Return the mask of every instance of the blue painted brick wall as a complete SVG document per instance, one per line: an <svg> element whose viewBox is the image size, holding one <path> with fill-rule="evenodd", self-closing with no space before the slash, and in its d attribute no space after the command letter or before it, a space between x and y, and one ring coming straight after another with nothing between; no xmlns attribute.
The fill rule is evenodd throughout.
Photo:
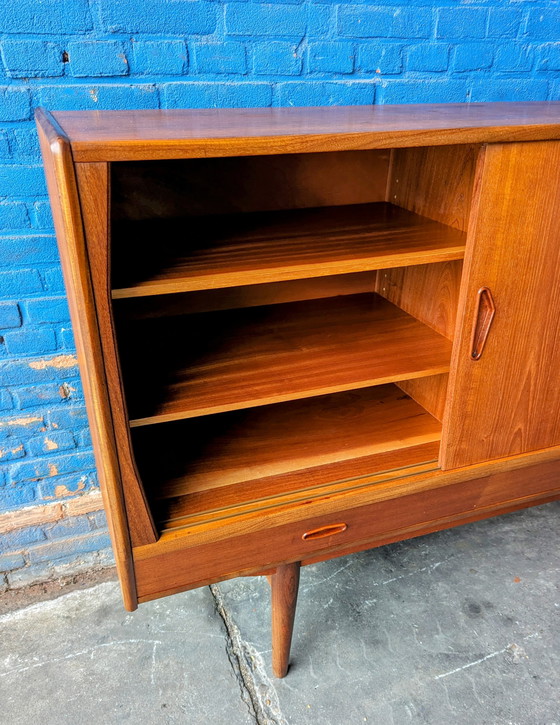
<svg viewBox="0 0 560 725"><path fill-rule="evenodd" d="M347 104L541 100L560 99L560 5L546 0L473 0L465 4L452 0L360 0L351 3L332 0L221 1L217 0L41 0L0 3L0 512L72 498L97 486L73 342L32 113L40 103L52 109L78 109ZM12 532L0 570L14 571L12 583L27 583L75 560L77 555L94 557L108 546L102 518L80 517L50 528L34 527Z"/></svg>

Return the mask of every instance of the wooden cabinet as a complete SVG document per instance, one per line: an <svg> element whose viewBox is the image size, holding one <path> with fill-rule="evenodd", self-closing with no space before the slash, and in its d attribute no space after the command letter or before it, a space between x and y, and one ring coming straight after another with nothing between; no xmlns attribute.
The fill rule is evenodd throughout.
<svg viewBox="0 0 560 725"><path fill-rule="evenodd" d="M557 352L560 327L560 103L344 108L50 113L39 109L37 119L99 471L126 608L133 611L138 603L238 575L267 574L272 585L274 670L281 677L287 669L300 565L548 501L560 496L560 359Z"/></svg>

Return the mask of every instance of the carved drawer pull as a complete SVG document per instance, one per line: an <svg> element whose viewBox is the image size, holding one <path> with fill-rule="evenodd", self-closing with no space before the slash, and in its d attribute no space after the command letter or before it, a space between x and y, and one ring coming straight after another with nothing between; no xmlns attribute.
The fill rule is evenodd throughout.
<svg viewBox="0 0 560 725"><path fill-rule="evenodd" d="M346 523L340 523L323 526L305 533L302 535L302 539L306 541L327 537L344 532L348 528Z"/></svg>
<svg viewBox="0 0 560 725"><path fill-rule="evenodd" d="M478 290L477 295L476 311L471 344L471 357L474 361L480 359L493 321L496 310L493 298L489 287L483 287Z"/></svg>

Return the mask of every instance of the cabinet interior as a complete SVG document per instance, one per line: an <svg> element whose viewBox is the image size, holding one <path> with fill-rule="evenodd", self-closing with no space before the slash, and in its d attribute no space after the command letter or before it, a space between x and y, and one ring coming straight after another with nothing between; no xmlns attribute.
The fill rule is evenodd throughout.
<svg viewBox="0 0 560 725"><path fill-rule="evenodd" d="M320 494L327 487L352 487L365 475L397 476L437 464L478 145L121 163L111 164L111 298L135 461L158 528L162 531Z"/></svg>

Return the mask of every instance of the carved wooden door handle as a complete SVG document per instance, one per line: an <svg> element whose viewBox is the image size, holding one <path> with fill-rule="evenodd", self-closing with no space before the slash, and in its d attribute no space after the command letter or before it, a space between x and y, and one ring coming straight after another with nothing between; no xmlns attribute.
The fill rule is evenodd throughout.
<svg viewBox="0 0 560 725"><path fill-rule="evenodd" d="M477 304L471 342L471 357L474 361L480 359L495 315L496 309L492 294L488 287L481 287L477 293Z"/></svg>

